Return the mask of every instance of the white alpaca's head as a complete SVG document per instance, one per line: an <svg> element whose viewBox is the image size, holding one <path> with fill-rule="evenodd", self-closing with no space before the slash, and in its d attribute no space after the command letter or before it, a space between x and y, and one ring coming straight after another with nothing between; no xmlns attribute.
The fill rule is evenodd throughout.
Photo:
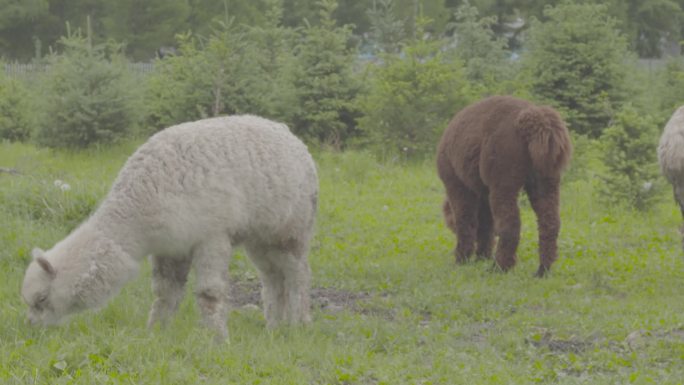
<svg viewBox="0 0 684 385"><path fill-rule="evenodd" d="M32 325L43 326L59 324L69 315L90 308L100 307L105 304L109 298L118 292L126 281L135 275L138 265L114 243L107 238L83 236L82 233L70 237L56 245L53 249L46 251L33 249L33 260L28 267L24 279L21 294L28 307L28 320Z"/></svg>
<svg viewBox="0 0 684 385"><path fill-rule="evenodd" d="M40 325L44 326L58 324L69 314L77 310L80 307L75 303L74 298L68 298L63 291L57 288L65 285L64 278L47 259L45 252L39 249L34 249L32 253L33 259L26 272L21 292L24 300L29 307L28 312L28 321L33 325Z"/></svg>

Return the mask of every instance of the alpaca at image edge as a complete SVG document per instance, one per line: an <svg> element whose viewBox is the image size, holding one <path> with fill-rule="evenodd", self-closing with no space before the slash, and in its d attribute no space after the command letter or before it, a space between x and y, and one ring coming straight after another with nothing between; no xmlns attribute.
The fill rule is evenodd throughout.
<svg viewBox="0 0 684 385"><path fill-rule="evenodd" d="M678 108L668 121L662 133L657 151L659 163L663 174L673 188L674 199L678 204L683 217L684 217L684 106ZM679 230L684 236L684 226ZM684 248L684 239L681 244Z"/></svg>
<svg viewBox="0 0 684 385"><path fill-rule="evenodd" d="M184 287L191 267L196 275L195 295L204 323L221 338L227 338L228 293L228 268L233 249L242 244L259 272L263 287L262 296L267 326L310 322L309 305L310 272L307 257L317 206L318 184L315 165L305 145L291 133L285 125L253 116L234 116L208 119L173 126L154 135L130 157L120 172L107 196L93 215L50 250L35 249L23 282L22 295L29 307L28 318L31 324L49 325L58 323L68 315L86 309L102 306L134 276L142 259L149 255L153 270L152 287L156 297L149 314L148 326L166 321L177 309L184 295Z"/></svg>
<svg viewBox="0 0 684 385"><path fill-rule="evenodd" d="M516 251L520 237L520 215L517 201L520 191L525 189L538 221L540 263L536 276L546 275L557 256L557 239L560 229L559 194L561 175L570 160L572 148L568 130L556 111L547 106L536 106L528 101L506 96L493 96L470 105L455 115L444 132L437 150L437 170L446 190L446 198L442 206L446 224L456 235L458 240L454 252L457 263L465 263L474 252L479 258L491 258L495 237L498 236L495 255L496 264L505 272L516 264Z"/></svg>

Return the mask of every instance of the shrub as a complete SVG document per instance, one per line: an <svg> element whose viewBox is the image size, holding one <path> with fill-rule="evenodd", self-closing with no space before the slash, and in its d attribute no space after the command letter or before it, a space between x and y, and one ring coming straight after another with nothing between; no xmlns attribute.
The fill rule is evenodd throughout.
<svg viewBox="0 0 684 385"><path fill-rule="evenodd" d="M59 42L64 48L63 52L49 58L51 69L47 75L47 94L44 101L46 115L37 134L38 143L50 147L75 148L83 148L93 144L112 142L125 136L136 121L137 112L132 84L129 80L121 52L121 46L113 43L93 45L88 37L83 37L78 32L61 38Z"/></svg>
<svg viewBox="0 0 684 385"><path fill-rule="evenodd" d="M217 23L207 38L187 34L178 36L179 54L156 61L157 71L149 79L146 95L147 108L146 115L146 124L154 131L177 123L226 114L247 113L262 115L282 120L281 114L288 109L281 99L287 80L281 74L285 54L292 50L287 46L290 31L281 27L258 27L234 26L232 18ZM277 24L281 16L276 5L271 2L271 9L267 13L267 18Z"/></svg>
<svg viewBox="0 0 684 385"><path fill-rule="evenodd" d="M276 120L291 123L296 112L291 103L297 98L293 80L294 50L298 36L297 29L283 26L283 12L281 0L266 0L266 10L264 14L266 21L265 25L248 27L246 38L251 42L245 51L245 55L250 58L249 66L252 70L246 80L249 85L249 93L248 97L251 113L272 118Z"/></svg>
<svg viewBox="0 0 684 385"><path fill-rule="evenodd" d="M595 138L599 137L615 111L619 109L625 97L623 89L626 69L624 62L628 55L626 39L617 31L615 20L608 16L607 7L601 4L577 4L565 2L554 8L547 8L544 13L547 19L544 23L534 22L530 29L527 50L523 57L524 67L529 77L533 94L543 101L551 104L563 112L572 131Z"/></svg>
<svg viewBox="0 0 684 385"><path fill-rule="evenodd" d="M505 38L497 37L491 27L496 23L496 17L486 17L480 18L477 8L466 3L458 7L454 15L455 21L446 27L453 29L452 45L454 46L453 53L465 63L466 76L473 86L481 87L481 94L500 93L505 86L504 82L508 81L514 73L515 65L509 58L511 53L506 49L507 44Z"/></svg>
<svg viewBox="0 0 684 385"><path fill-rule="evenodd" d="M653 116L642 114L630 105L626 105L616 116L613 124L604 130L601 140L603 147L603 160L608 172L602 176L604 183L600 192L603 199L609 203L625 203L639 210L649 209L657 195L659 179L659 173L655 148L657 147L658 127Z"/></svg>
<svg viewBox="0 0 684 385"><path fill-rule="evenodd" d="M320 25L313 26L309 25L303 29L300 42L295 48L295 58L293 70L293 77L296 96L292 125L293 132L312 141L328 144L336 148L342 147L348 139L358 134L355 121L359 114L355 100L361 88L359 83L352 70L357 50L349 46L352 31L350 26L337 27L332 15L337 7L336 0L323 0L316 3L320 8Z"/></svg>
<svg viewBox="0 0 684 385"><path fill-rule="evenodd" d="M659 90L660 102L660 107L664 112L663 116L667 119L674 111L684 103L684 63L678 58L668 60L668 61L663 71L659 75L662 86Z"/></svg>
<svg viewBox="0 0 684 385"><path fill-rule="evenodd" d="M424 33L419 29L418 37L409 42L402 55L385 56L382 64L376 67L370 83L369 93L359 101L363 115L358 121L360 129L364 132L370 145L380 151L389 151L391 155L403 154L407 157L432 153L436 147L436 143L450 118L471 100L470 84L466 78L462 64L459 60L447 61L440 49L443 45L441 40L423 39Z"/></svg>
<svg viewBox="0 0 684 385"><path fill-rule="evenodd" d="M31 117L34 115L30 105L28 92L20 82L14 79L6 78L0 71L0 138L12 141L24 141L29 139L33 129L34 121ZM1 72L4 69L0 68Z"/></svg>
<svg viewBox="0 0 684 385"><path fill-rule="evenodd" d="M396 16L396 3L392 0L380 0L376 3L374 0L373 7L366 12L370 22L369 42L373 53L380 53L395 54L400 52L402 44L406 35L406 31L404 25L405 22Z"/></svg>
<svg viewBox="0 0 684 385"><path fill-rule="evenodd" d="M177 123L226 114L231 114L245 110L244 96L246 92L242 70L250 67L245 62L242 50L245 45L239 29L233 26L232 19L217 24L208 38L202 39L189 33L178 37L179 50L177 55L158 60L156 73L150 78L146 98L148 109L146 113L146 124L154 131Z"/></svg>

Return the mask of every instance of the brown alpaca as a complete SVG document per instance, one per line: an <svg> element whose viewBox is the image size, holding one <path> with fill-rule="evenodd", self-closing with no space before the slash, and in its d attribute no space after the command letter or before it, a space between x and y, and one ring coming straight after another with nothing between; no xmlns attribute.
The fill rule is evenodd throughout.
<svg viewBox="0 0 684 385"><path fill-rule="evenodd" d="M442 207L447 225L457 236L458 242L454 252L457 263L465 263L474 251L479 258L491 258L495 233L498 237L495 259L498 266L506 272L516 264L516 251L520 236L520 219L517 201L519 192L524 188L537 216L540 260L537 276L543 276L557 258L557 237L560 229L559 194L561 175L571 156L572 146L567 128L556 111L547 106L536 106L528 101L506 96L493 96L464 108L452 119L444 133L438 147L437 158L438 173L446 188L446 199Z"/></svg>

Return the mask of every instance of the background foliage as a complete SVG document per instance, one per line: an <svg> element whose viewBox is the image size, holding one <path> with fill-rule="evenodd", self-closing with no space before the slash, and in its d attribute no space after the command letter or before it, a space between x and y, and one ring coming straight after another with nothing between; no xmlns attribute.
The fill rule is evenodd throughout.
<svg viewBox="0 0 684 385"><path fill-rule="evenodd" d="M295 91L294 106L294 114L292 118L293 132L309 139L331 145L335 148L341 148L345 141L355 134L355 120L358 115L354 101L360 88L359 81L352 72L356 51L355 47L349 47L351 32L349 26L337 26L332 16L337 7L337 2L333 0L323 0L318 2L320 25L305 25L295 47L295 62L293 78L293 86Z"/></svg>
<svg viewBox="0 0 684 385"><path fill-rule="evenodd" d="M44 112L35 138L38 142L49 147L86 147L93 144L113 142L126 136L136 123L135 96L123 61L120 55L120 46L113 44L93 44L89 36L83 36L77 32L61 39L60 43L64 48L63 54L49 57L51 68L45 79L47 90L44 102Z"/></svg>
<svg viewBox="0 0 684 385"><path fill-rule="evenodd" d="M464 66L460 60L447 60L444 53L439 52L445 41L426 39L420 27L418 37L407 42L404 51L404 57L390 56L382 56L384 63L372 72L369 92L365 98L360 100L363 115L359 120L359 126L366 134L370 143L379 149L392 153L413 156L432 152L441 133L453 112L465 106L472 96L470 83L466 77Z"/></svg>
<svg viewBox="0 0 684 385"><path fill-rule="evenodd" d="M592 137L598 137L624 99L623 91L625 79L627 52L625 39L616 28L616 21L608 15L605 5L563 3L557 7L545 9L544 15L549 21L533 23L530 29L529 46L529 54L525 56L525 68L529 73L532 92L541 99L562 110L572 131Z"/></svg>
<svg viewBox="0 0 684 385"><path fill-rule="evenodd" d="M612 148L617 136L602 134L609 128L623 127L619 146L638 146L656 138L658 130L683 99L684 66L677 54L682 3L670 0L562 1L540 1L332 0L191 0L123 2L46 0L18 3L0 0L9 12L0 17L0 52L12 69L16 60L26 61L32 69L17 73L7 70L10 80L0 81L2 138L29 141L53 147L78 148L132 136L145 136L170 125L216 115L250 113L282 121L314 147L327 146L336 149L364 148L387 159L423 159L430 156L445 124L461 107L490 94L511 94L557 107L578 139L576 154L593 154L596 148ZM576 176L600 172L627 186L634 182L614 156L581 156L574 168ZM650 122L644 125L624 116L624 108L629 105ZM651 167L649 157L641 156L629 160L639 173ZM672 57L642 65L635 58L659 56L665 52ZM67 25L84 26L87 36L67 33ZM636 203L631 192L619 199L646 208L650 203ZM146 72L130 71L148 60ZM626 127L635 132L623 136Z"/></svg>
<svg viewBox="0 0 684 385"><path fill-rule="evenodd" d="M602 135L603 152L602 157L607 167L607 172L603 179L604 183L601 187L601 192L605 200L611 203L626 203L640 210L651 207L653 200L658 196L659 178L659 172L655 149L657 145L658 126L652 116L640 112L630 105L626 105L616 115L613 123L605 129Z"/></svg>
<svg viewBox="0 0 684 385"><path fill-rule="evenodd" d="M684 377L684 308L680 226L682 218L655 167L655 145L661 128L677 106L684 104L684 67L679 53L683 0L376 0L123 0L0 0L0 56L7 65L0 69L0 307L0 382L6 384L233 383L306 384L681 384ZM48 329L29 328L18 289L33 246L50 247L95 210L127 156L151 133L170 125L215 114L252 113L283 121L309 143L319 168L321 190L317 232L311 251L314 322L308 327L266 331L259 308L255 269L239 251L230 265L235 298L248 298L230 313L231 345L213 345L211 333L197 326L199 315L189 294L168 329L148 331L143 327L151 300L149 265L103 310L76 315L68 324ZM432 159L436 142L447 121L464 105L490 94L512 94L558 107L570 125L575 155L562 184L560 255L549 278L534 281L531 276L538 262L536 220L528 204L521 203L522 234L515 271L492 275L490 262L453 266L454 237L444 226L439 207L444 195ZM670 55L668 60L633 60Z"/></svg>
<svg viewBox="0 0 684 385"><path fill-rule="evenodd" d="M29 100L30 96L24 84L18 80L6 77L4 73L0 73L0 139L7 139L13 141L25 141L30 137L34 124L32 120L34 115Z"/></svg>

